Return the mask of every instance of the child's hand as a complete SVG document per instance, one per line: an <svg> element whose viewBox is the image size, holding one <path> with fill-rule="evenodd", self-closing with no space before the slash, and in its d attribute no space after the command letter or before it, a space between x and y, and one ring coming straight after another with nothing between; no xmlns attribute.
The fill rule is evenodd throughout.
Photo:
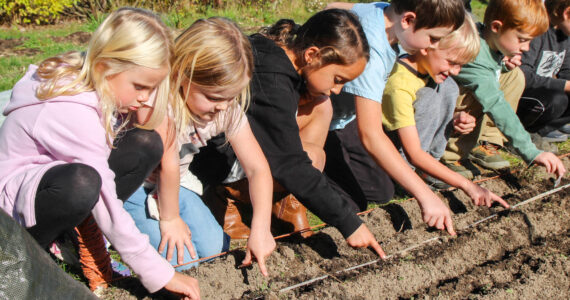
<svg viewBox="0 0 570 300"><path fill-rule="evenodd" d="M521 65L522 63L520 54L518 54L511 57L504 57L503 60L508 70L511 70Z"/></svg>
<svg viewBox="0 0 570 300"><path fill-rule="evenodd" d="M356 248L370 247L384 260L386 256L373 234L369 230L365 224L361 224L359 228L350 235L346 240L350 247Z"/></svg>
<svg viewBox="0 0 570 300"><path fill-rule="evenodd" d="M461 134L467 134L471 132L472 132L476 125L476 118L464 111L462 111L454 114L453 119L453 124L455 131Z"/></svg>
<svg viewBox="0 0 570 300"><path fill-rule="evenodd" d="M188 250L193 260L197 257L191 241L191 232L187 225L179 215L178 217L168 220L160 220L159 224L161 235L161 241L159 245L158 252L163 253L165 246L168 244L167 256L166 257L169 262L171 261L174 249L175 246L177 250L177 260L178 264L184 263L184 245Z"/></svg>
<svg viewBox="0 0 570 300"><path fill-rule="evenodd" d="M169 291L175 294L185 296L181 299L192 300L200 300L200 293L198 281L194 278L187 276L177 272L175 272L174 277L166 284L164 288Z"/></svg>
<svg viewBox="0 0 570 300"><path fill-rule="evenodd" d="M423 200L418 202L421 208L423 221L429 225L427 226L435 227L440 230L446 229L450 235L455 235L456 233L453 228L453 224L448 207L436 196L434 196L434 199L427 199L428 201Z"/></svg>
<svg viewBox="0 0 570 300"><path fill-rule="evenodd" d="M267 268L265 264L265 260L272 252L276 248L276 243L269 229L265 230L256 230L252 227L251 233L249 237L247 245L246 256L242 263L244 265L250 265L254 256L258 263L261 272L264 276L268 276Z"/></svg>
<svg viewBox="0 0 570 300"><path fill-rule="evenodd" d="M486 189L479 186L469 180L469 184L467 188L463 189L467 195L471 198L474 204L478 206L482 205L486 205L487 207L491 207L493 201L499 202L503 207L508 208L510 207L508 203L500 197Z"/></svg>
<svg viewBox="0 0 570 300"><path fill-rule="evenodd" d="M543 152L534 159L533 163L541 165L545 167L548 173L556 173L557 177L562 177L566 171L562 162L557 156L550 152Z"/></svg>

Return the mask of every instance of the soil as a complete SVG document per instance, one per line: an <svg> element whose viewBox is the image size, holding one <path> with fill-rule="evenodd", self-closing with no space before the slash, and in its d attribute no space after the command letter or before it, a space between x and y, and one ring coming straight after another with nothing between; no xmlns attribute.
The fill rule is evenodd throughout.
<svg viewBox="0 0 570 300"><path fill-rule="evenodd" d="M22 45L27 38L21 38L19 39L0 39L0 57L15 56L33 56L38 54L42 52L41 50L34 48L16 48Z"/></svg>
<svg viewBox="0 0 570 300"><path fill-rule="evenodd" d="M362 217L391 258L345 272L346 268L377 260L377 256L367 249L353 249L347 246L339 232L333 228L325 228L308 239L292 238L279 241L276 249L267 261L271 276L264 278L256 267L237 269L244 256L244 251L235 251L228 255L203 264L187 273L200 281L202 299L436 299L570 299L570 188L554 194L511 210L505 210L497 206L490 208L473 206L469 198L460 191L441 192L441 196L454 213L453 218L458 235L452 238L445 233L428 228L422 221L420 209L415 201L408 201L379 208ZM543 168L535 168L481 183L513 205L552 188L552 175L545 174ZM100 294L102 299L171 299L171 295L163 291L150 295L136 278L125 278L114 283ZM0 57L19 55L32 56L42 52L38 49L22 49L23 39L0 40ZM90 33L77 32L64 37L52 37L57 43L85 44L89 41ZM305 281L325 275L329 277L307 285L284 292L280 290ZM496 212L497 216L475 226L469 225ZM570 159L564 158L565 167L570 170ZM570 181L564 178L562 186ZM413 250L401 251L413 246Z"/></svg>
<svg viewBox="0 0 570 300"><path fill-rule="evenodd" d="M21 47L27 38L23 37L18 39L0 39L0 57L17 56L34 56L43 52L42 50L35 48L23 48ZM91 37L91 33L85 32L76 32L63 37L50 37L54 42L61 43L71 43L77 45L86 45Z"/></svg>
<svg viewBox="0 0 570 300"><path fill-rule="evenodd" d="M435 298L452 299L570 299L570 188L559 192L510 210L497 206L489 208L473 206L469 198L460 191L444 192L440 194L453 212L454 225L458 233L456 237L428 228L422 221L420 209L415 201L406 201L376 209L362 217L391 258L346 272L341 271L349 267L377 260L377 256L367 249L353 249L347 246L339 232L333 228L325 228L308 239L292 238L279 241L277 248L268 261L270 276L264 279L256 266L246 269L236 269L244 255L242 250L203 264L187 273L200 281L202 299L430 299ZM534 168L480 184L501 196L512 205L552 189L552 175L546 175L543 168ZM166 292L149 295L134 277L116 282L115 286L102 292L102 299L168 299ZM283 293L279 290L325 274L328 278ZM474 222L497 213L497 216L472 227ZM570 168L570 159L563 158L566 168ZM563 178L562 186L570 181ZM401 251L415 245L413 250Z"/></svg>
<svg viewBox="0 0 570 300"><path fill-rule="evenodd" d="M63 37L52 37L52 40L59 43L71 43L77 45L83 45L88 43L90 38L91 38L92 34L87 32L76 32Z"/></svg>

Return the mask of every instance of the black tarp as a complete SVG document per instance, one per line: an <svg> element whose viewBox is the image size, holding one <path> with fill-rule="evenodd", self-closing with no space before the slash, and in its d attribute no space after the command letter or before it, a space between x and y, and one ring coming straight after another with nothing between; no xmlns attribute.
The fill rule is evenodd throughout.
<svg viewBox="0 0 570 300"><path fill-rule="evenodd" d="M63 271L53 260L46 251L42 249L23 227L18 224L0 208L0 299L98 299L84 284L75 280Z"/></svg>

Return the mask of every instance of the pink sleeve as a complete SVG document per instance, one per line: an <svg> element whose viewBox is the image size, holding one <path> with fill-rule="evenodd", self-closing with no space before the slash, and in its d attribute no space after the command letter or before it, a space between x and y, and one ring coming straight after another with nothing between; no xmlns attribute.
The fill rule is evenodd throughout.
<svg viewBox="0 0 570 300"><path fill-rule="evenodd" d="M97 223L104 234L114 246L124 260L139 276L142 283L151 293L163 288L174 275L174 269L150 244L147 236L141 233L128 213L124 210L122 201L117 198L114 180L114 174L110 169L107 161L111 150L106 143L106 135L96 110L92 107L76 103L60 102L48 103L40 115L33 133L38 142L57 160L86 164L97 170L102 179L102 185L100 197L92 212Z"/></svg>

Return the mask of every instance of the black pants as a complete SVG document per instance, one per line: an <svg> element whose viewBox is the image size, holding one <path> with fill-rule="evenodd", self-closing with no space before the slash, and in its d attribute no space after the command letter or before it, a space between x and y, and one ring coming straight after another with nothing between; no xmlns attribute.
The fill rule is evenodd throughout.
<svg viewBox="0 0 570 300"><path fill-rule="evenodd" d="M394 194L394 185L390 178L383 169L379 167L363 146L360 140L357 130L357 121L352 121L343 129L329 132L325 145L326 161L324 172L333 188L344 198L355 204L355 208L360 211L366 210L368 202L385 203L391 200Z"/></svg>
<svg viewBox="0 0 570 300"><path fill-rule="evenodd" d="M525 90L522 96L517 109L517 115L526 129L530 132L536 132L543 135L557 129L570 122L570 111L568 94L563 91L557 91L544 88L538 89L529 89Z"/></svg>
<svg viewBox="0 0 570 300"><path fill-rule="evenodd" d="M53 167L46 172L40 181L37 191L35 202L36 225L29 227L28 231L44 249L61 234L81 223L89 214L99 199L102 182L99 173L93 168L81 163L70 163ZM143 181L158 165L162 156L163 148L162 140L156 132L136 128L127 131L116 138L113 149L108 160L110 168L116 173L115 180L118 199L125 200L141 185Z"/></svg>

